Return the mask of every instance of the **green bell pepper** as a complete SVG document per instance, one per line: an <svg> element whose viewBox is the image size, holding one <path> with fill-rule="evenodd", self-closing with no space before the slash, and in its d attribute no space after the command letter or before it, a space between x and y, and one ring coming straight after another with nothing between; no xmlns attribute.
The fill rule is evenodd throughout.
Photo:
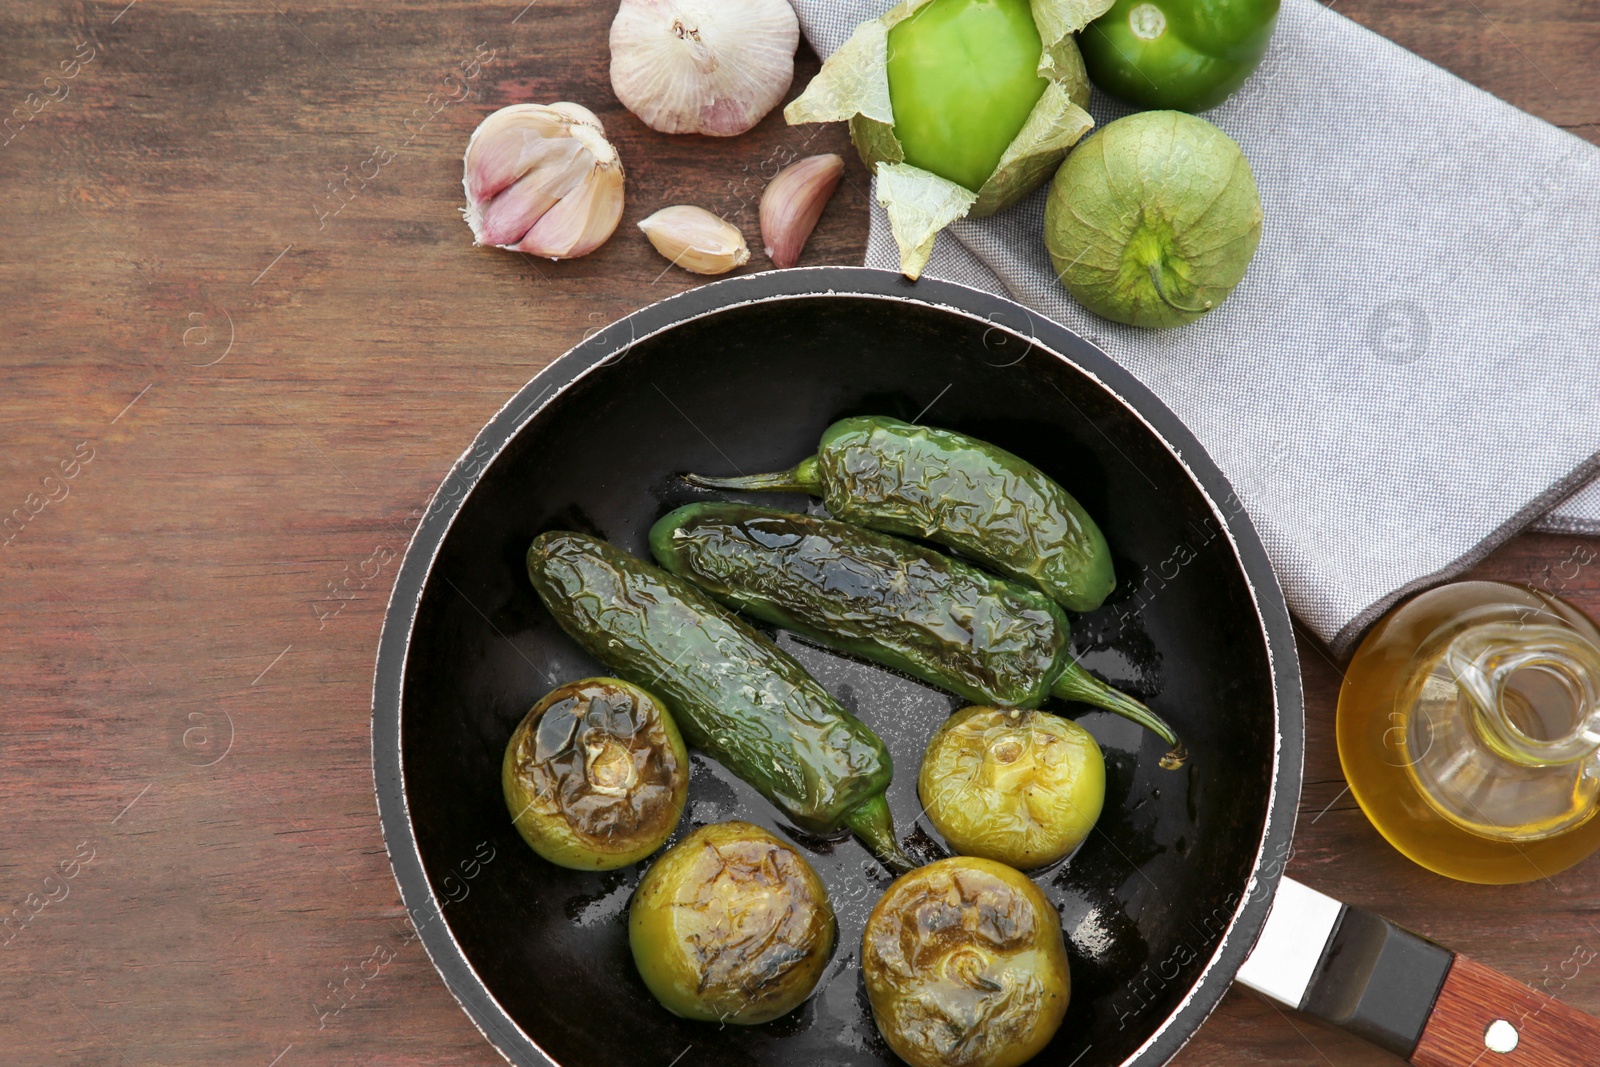
<svg viewBox="0 0 1600 1067"><path fill-rule="evenodd" d="M976 192L985 184L1049 83L1037 73L1043 45L1027 0L935 0L889 30L887 71L895 134L905 152L905 161Z"/></svg>
<svg viewBox="0 0 1600 1067"><path fill-rule="evenodd" d="M1111 9L1080 32L1079 45L1092 83L1104 91L1143 108L1197 112L1216 107L1239 89L1263 58L1273 32L1280 0L1116 0Z"/></svg>

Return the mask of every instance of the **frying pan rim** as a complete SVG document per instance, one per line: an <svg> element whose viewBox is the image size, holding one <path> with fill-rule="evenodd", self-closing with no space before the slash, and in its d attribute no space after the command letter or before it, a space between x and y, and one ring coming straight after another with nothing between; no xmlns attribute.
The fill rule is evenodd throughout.
<svg viewBox="0 0 1600 1067"><path fill-rule="evenodd" d="M643 307L585 338L537 373L489 419L445 475L412 535L394 583L380 632L373 683L372 755L375 793L386 849L404 906L434 967L474 1025L507 1061L523 1067L561 1067L513 1019L483 981L446 922L432 924L426 916L443 917L443 908L423 865L406 795L401 746L405 674L415 621L439 552L472 492L495 459L549 404L596 369L622 358L639 342L682 325L735 308L799 299L862 298L913 304L989 324L1040 350L1094 381L1151 433L1182 467L1225 531L1261 626L1273 695L1274 745L1266 814L1251 871L1216 948L1181 1000L1119 1067L1157 1067L1173 1058L1215 1008L1259 935L1287 860L1301 788L1304 750L1304 705L1294 636L1282 591L1253 524L1242 506L1226 515L1218 502L1239 497L1191 432L1161 400L1089 339L1002 296L935 278L912 282L891 271L860 267L825 266L762 272L702 285ZM628 340L617 342L612 332L627 323ZM1026 331L1004 320L1003 315L1027 321ZM470 462L488 447L479 464Z"/></svg>

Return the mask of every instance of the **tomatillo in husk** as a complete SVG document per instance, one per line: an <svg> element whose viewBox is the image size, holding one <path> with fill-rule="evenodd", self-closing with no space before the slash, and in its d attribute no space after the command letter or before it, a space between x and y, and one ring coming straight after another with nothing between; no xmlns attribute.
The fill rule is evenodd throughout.
<svg viewBox="0 0 1600 1067"><path fill-rule="evenodd" d="M992 173L1049 83L1036 72L1043 46L1027 0L942 0L927 4L888 31L888 76L895 135L904 150L905 161L977 192Z"/></svg>
<svg viewBox="0 0 1600 1067"><path fill-rule="evenodd" d="M961 854L992 859L1023 870L1049 865L1067 856L1085 840L1100 815L1104 800L1106 776L1103 756L1093 736L1077 723L1046 712L1013 708L969 707L954 713L937 731L926 749L919 776L919 792L930 820L953 849Z"/></svg>
<svg viewBox="0 0 1600 1067"><path fill-rule="evenodd" d="M1069 293L1089 310L1110 320L1145 327L1171 327L1194 321L1223 301L1242 279L1259 243L1263 216L1260 197L1250 166L1239 146L1225 133L1202 118L1171 110L1136 113L1110 123L1073 152L1055 176L1046 204L1044 226L1046 244L1058 275Z"/></svg>
<svg viewBox="0 0 1600 1067"><path fill-rule="evenodd" d="M1217 106L1239 89L1263 59L1274 29L1280 0L1117 0L1109 10L1079 34L1079 45L1091 80L1099 89L1144 108L1197 112Z"/></svg>
<svg viewBox="0 0 1600 1067"><path fill-rule="evenodd" d="M847 119L856 148L877 179L876 197L885 208L900 252L902 272L915 279L927 263L938 231L959 217L982 217L1008 207L1042 184L1093 122L1088 115L1089 83L1073 34L1109 7L1112 0L904 0L881 17L861 24L784 113L789 124Z"/></svg>
<svg viewBox="0 0 1600 1067"><path fill-rule="evenodd" d="M811 995L827 963L837 935L836 921L823 883L800 853L762 828L746 822L732 821L699 828L661 856L649 869L631 901L629 917L629 943L636 966L647 987L662 1005L681 1018L750 1025L765 1022L790 1012Z"/></svg>
<svg viewBox="0 0 1600 1067"><path fill-rule="evenodd" d="M898 878L874 907L863 934L862 970L875 1023L891 1050L913 1067L1015 1067L1041 1051L1057 1030L1070 1002L1071 982L1059 915L1034 883L1010 866L977 857L953 857L924 866Z"/></svg>
<svg viewBox="0 0 1600 1067"><path fill-rule="evenodd" d="M535 704L512 735L502 762L502 784L506 802L520 836L542 857L563 867L605 871L636 862L658 849L676 828L688 790L689 762L683 739L666 708L650 692L615 678L588 678L558 687Z"/></svg>

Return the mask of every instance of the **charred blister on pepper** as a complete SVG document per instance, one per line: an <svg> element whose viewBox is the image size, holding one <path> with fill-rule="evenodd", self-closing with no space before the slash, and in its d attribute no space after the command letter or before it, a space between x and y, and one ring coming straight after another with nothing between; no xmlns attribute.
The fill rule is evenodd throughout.
<svg viewBox="0 0 1600 1067"><path fill-rule="evenodd" d="M836 921L823 883L800 853L760 827L734 820L700 828L658 859L643 879L629 909L629 943L638 971L655 998L673 1013L691 1019L739 1024L763 1023L794 1010L812 993L831 955L836 938Z"/></svg>
<svg viewBox="0 0 1600 1067"><path fill-rule="evenodd" d="M928 538L987 563L1012 578L1044 591L1070 611L1090 611L1097 607L1116 585L1109 549L1098 526L1069 493L1032 464L998 447L955 432L878 417L841 420L824 433L818 454L819 472L826 490L824 499L832 515L895 533Z"/></svg>
<svg viewBox="0 0 1600 1067"><path fill-rule="evenodd" d="M955 857L924 866L897 879L872 911L863 936L863 973L876 1026L893 1051L913 1067L1015 1067L1040 1052L1058 1030L1071 998L1071 978L1058 914L1028 877L1003 864L981 858Z"/></svg>
<svg viewBox="0 0 1600 1067"><path fill-rule="evenodd" d="M555 864L581 869L610 869L638 861L660 847L676 828L687 793L689 766L685 746L668 711L649 692L617 679L590 678L560 686L534 705L512 736L502 764L502 784L507 804L519 833L535 851Z"/></svg>

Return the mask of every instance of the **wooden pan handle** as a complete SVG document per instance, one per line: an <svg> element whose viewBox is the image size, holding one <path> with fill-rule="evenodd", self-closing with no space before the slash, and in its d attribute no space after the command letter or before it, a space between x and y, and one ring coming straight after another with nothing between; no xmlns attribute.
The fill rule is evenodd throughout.
<svg viewBox="0 0 1600 1067"><path fill-rule="evenodd" d="M1551 997L1475 961L1458 955L1450 968L1410 1062L1418 1067L1593 1067L1600 1062L1600 1020L1567 1006Z"/></svg>
<svg viewBox="0 0 1600 1067"><path fill-rule="evenodd" d="M1591 1017L1525 985L1362 909L1350 907L1284 876L1260 937L1238 972L1239 981L1262 994L1335 1025L1421 1067L1600 1067L1600 1018Z"/></svg>

